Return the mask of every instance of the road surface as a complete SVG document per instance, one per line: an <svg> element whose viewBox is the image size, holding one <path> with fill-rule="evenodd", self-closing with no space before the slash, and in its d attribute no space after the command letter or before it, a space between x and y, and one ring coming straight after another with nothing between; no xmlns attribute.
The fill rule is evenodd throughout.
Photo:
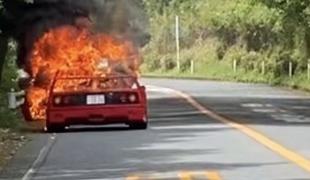
<svg viewBox="0 0 310 180"><path fill-rule="evenodd" d="M172 180L296 180L310 180L310 110L310 96L304 93L274 88L264 85L191 80L143 79L143 83L147 85L149 100L150 128L146 131L136 131L128 130L126 126L110 127L72 127L66 133L52 134L45 134L38 131L33 133L33 140L20 151L15 158L1 174L0 179L47 180L97 180L101 179L112 180L116 179L135 180L159 179Z"/></svg>

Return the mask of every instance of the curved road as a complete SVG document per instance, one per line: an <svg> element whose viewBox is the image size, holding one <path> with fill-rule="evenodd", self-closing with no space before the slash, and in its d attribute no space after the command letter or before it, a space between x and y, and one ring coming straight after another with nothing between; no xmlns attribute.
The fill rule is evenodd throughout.
<svg viewBox="0 0 310 180"><path fill-rule="evenodd" d="M131 131L122 126L116 127L98 127L88 128L78 127L70 128L67 133L54 134L34 133L32 141L27 144L1 174L0 179L46 180L96 180L103 179L112 180L116 179L141 180L151 179L210 180L310 180L310 110L310 96L304 93L274 88L264 85L191 80L143 79L143 83L147 85L149 99L150 127L147 131Z"/></svg>

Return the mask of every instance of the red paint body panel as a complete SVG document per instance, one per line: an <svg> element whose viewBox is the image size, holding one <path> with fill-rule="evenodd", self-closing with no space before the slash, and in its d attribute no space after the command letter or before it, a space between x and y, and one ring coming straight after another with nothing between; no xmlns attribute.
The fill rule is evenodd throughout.
<svg viewBox="0 0 310 180"><path fill-rule="evenodd" d="M128 107L130 106L116 107L101 107L92 107L91 108L87 107L72 108L56 109L50 110L48 114L48 121L52 123L71 125L72 124L103 124L124 123L141 122L145 122L146 118L146 111L144 106L136 106Z"/></svg>

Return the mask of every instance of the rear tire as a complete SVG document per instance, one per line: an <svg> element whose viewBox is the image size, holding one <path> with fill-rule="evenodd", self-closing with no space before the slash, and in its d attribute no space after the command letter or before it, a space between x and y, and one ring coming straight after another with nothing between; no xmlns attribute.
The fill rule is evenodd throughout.
<svg viewBox="0 0 310 180"><path fill-rule="evenodd" d="M137 130L146 130L148 126L148 123L146 122L144 123L135 123L129 124L130 129Z"/></svg>

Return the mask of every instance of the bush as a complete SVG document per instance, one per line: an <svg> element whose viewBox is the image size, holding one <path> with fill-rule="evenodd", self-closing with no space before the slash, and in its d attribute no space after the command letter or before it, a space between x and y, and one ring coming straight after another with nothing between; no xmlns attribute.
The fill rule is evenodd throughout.
<svg viewBox="0 0 310 180"><path fill-rule="evenodd" d="M169 54L162 56L160 60L160 69L165 71L169 70L173 70L176 66L176 59L175 55Z"/></svg>

